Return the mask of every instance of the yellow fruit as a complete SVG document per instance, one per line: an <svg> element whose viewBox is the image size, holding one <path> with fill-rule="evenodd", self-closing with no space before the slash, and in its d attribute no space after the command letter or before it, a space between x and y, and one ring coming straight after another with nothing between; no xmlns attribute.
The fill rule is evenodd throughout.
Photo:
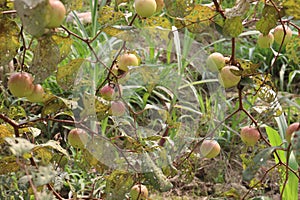
<svg viewBox="0 0 300 200"><path fill-rule="evenodd" d="M260 34L259 35L259 36L257 40L257 43L260 48L270 48L270 45L271 47L274 41L274 37L272 33L267 34L269 35L263 35L262 33Z"/></svg>
<svg viewBox="0 0 300 200"><path fill-rule="evenodd" d="M260 134L258 130L254 127L253 127L245 126L247 127L243 127L241 130L240 136L242 141L248 146L254 146L260 138Z"/></svg>
<svg viewBox="0 0 300 200"><path fill-rule="evenodd" d="M217 156L220 152L220 146L218 142L214 140L207 139L203 141L200 147L200 151L201 155L207 158L213 158Z"/></svg>
<svg viewBox="0 0 300 200"><path fill-rule="evenodd" d="M87 144L89 140L89 136L87 132L84 130L79 128L75 128L71 130L68 135L68 142L72 147L80 149L84 149L86 144Z"/></svg>
<svg viewBox="0 0 300 200"><path fill-rule="evenodd" d="M54 28L59 27L62 23L64 19L66 14L66 10L64 5L61 1L57 0L49 0L49 6L50 4L48 11L48 15L47 19L49 20L46 26L48 28Z"/></svg>
<svg viewBox="0 0 300 200"><path fill-rule="evenodd" d="M138 66L139 64L138 57L137 59L136 55L130 53L126 53L122 55L119 58L118 66L120 70L125 71L123 72L127 72L130 69L127 67L132 66Z"/></svg>
<svg viewBox="0 0 300 200"><path fill-rule="evenodd" d="M15 97L19 97L19 98L28 96L32 94L34 88L33 81L33 77L29 74L25 72L17 72L10 75L8 83L8 87L10 91Z"/></svg>
<svg viewBox="0 0 300 200"><path fill-rule="evenodd" d="M152 16L155 12L157 7L156 1L154 0L135 0L135 9L138 15L142 17L148 17Z"/></svg>
<svg viewBox="0 0 300 200"><path fill-rule="evenodd" d="M282 25L277 25L279 26L276 26L273 33L274 37L274 41L278 44L281 45L282 42L283 46L287 44L292 38L292 31L288 26L284 26L286 31L285 39L284 36L284 29ZM284 42L283 40L284 37Z"/></svg>
<svg viewBox="0 0 300 200"><path fill-rule="evenodd" d="M141 184L136 184L138 185L134 185L131 189L130 192L130 196L132 200L144 200L148 199L148 190L146 186Z"/></svg>
<svg viewBox="0 0 300 200"><path fill-rule="evenodd" d="M219 74L219 81L222 86L226 88L228 88L233 87L237 85L241 79L241 76L236 76L238 75L233 74L231 70L239 70L238 67L230 65L229 65L222 68Z"/></svg>

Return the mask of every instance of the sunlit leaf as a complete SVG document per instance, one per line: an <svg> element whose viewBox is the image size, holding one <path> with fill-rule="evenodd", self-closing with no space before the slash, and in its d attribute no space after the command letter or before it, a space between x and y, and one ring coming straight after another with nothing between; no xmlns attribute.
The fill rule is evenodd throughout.
<svg viewBox="0 0 300 200"><path fill-rule="evenodd" d="M196 4L192 12L188 15L184 17L184 21L185 25L189 30L190 31L196 33L202 32L204 30L210 25L210 20L214 15L215 17L216 13L214 10L207 6L197 5Z"/></svg>
<svg viewBox="0 0 300 200"><path fill-rule="evenodd" d="M249 181L254 178L255 174L256 174L260 167L264 166L268 159L270 159L273 152L276 148L277 147L269 147L265 149L264 149L261 151L254 157L253 162L252 162L247 166L246 170L243 171L243 180L248 181Z"/></svg>
<svg viewBox="0 0 300 200"><path fill-rule="evenodd" d="M240 66L243 70L239 72L241 72L241 76L244 77L256 74L258 73L258 69L260 66L259 64L255 64L248 60L241 59L237 59L237 60L240 65Z"/></svg>
<svg viewBox="0 0 300 200"><path fill-rule="evenodd" d="M57 45L58 43L60 54L60 60L62 60L66 58L68 56L72 49L71 48L73 41L74 40L70 37L64 37L57 35L53 35L52 37L54 41L55 41Z"/></svg>
<svg viewBox="0 0 300 200"><path fill-rule="evenodd" d="M120 11L115 11L113 7L105 6L104 6L99 14L98 18L98 22L102 25L108 26L109 25L114 25L124 17L124 14Z"/></svg>
<svg viewBox="0 0 300 200"><path fill-rule="evenodd" d="M69 109L67 105L59 98L56 97L46 102L45 103L43 107L42 112L41 111L42 116L46 116L50 114L54 114L60 112L64 109Z"/></svg>
<svg viewBox="0 0 300 200"><path fill-rule="evenodd" d="M33 154L34 158L38 160L40 164L44 165L48 165L49 164L51 159L52 159L53 154L48 148L36 146L33 150Z"/></svg>
<svg viewBox="0 0 300 200"><path fill-rule="evenodd" d="M21 106L12 106L10 107L9 108L8 117L12 119L17 120L23 118L27 116L25 109Z"/></svg>
<svg viewBox="0 0 300 200"><path fill-rule="evenodd" d="M8 64L16 54L20 44L19 43L18 37L19 29L17 25L13 20L9 18L4 16L0 16L0 56L0 66Z"/></svg>
<svg viewBox="0 0 300 200"><path fill-rule="evenodd" d="M243 27L241 17L234 17L232 18L227 18L225 21L223 28L223 34L226 36L232 37L236 37L240 35L242 33L243 29Z"/></svg>
<svg viewBox="0 0 300 200"><path fill-rule="evenodd" d="M40 144L35 146L38 147L45 147L53 149L59 152L64 155L69 159L69 155L67 151L67 150L62 147L61 146L58 141L50 140L48 141L44 144Z"/></svg>
<svg viewBox="0 0 300 200"><path fill-rule="evenodd" d="M96 114L99 119L103 119L107 114L108 109L109 111L110 106L110 102L100 97L95 96L87 93L85 93L83 97L83 104L84 106L82 111L80 115L82 119L83 118L90 116L94 116Z"/></svg>
<svg viewBox="0 0 300 200"><path fill-rule="evenodd" d="M39 186L47 184L53 181L55 177L57 172L55 171L51 165L47 166L39 166L38 169L35 169L31 171L32 176L32 180L33 180L35 186Z"/></svg>
<svg viewBox="0 0 300 200"><path fill-rule="evenodd" d="M127 171L119 170L115 170L107 177L106 182L105 193L108 194L110 194L109 199L123 199L123 198L128 191L130 191L130 189L132 186L134 182L134 178L132 173L128 173Z"/></svg>
<svg viewBox="0 0 300 200"><path fill-rule="evenodd" d="M168 29L171 29L172 24L171 23L168 18L159 16L154 16L146 20L145 21L146 26L153 27L159 26L160 27Z"/></svg>
<svg viewBox="0 0 300 200"><path fill-rule="evenodd" d="M300 52L300 38L298 37L293 37L293 38L286 46L286 54L290 61L291 61L296 64L299 64Z"/></svg>
<svg viewBox="0 0 300 200"><path fill-rule="evenodd" d="M4 139L6 137L12 137L14 136L14 132L12 128L13 127L10 127L6 125L2 124L1 126L0 124L0 145L4 143L5 142Z"/></svg>
<svg viewBox="0 0 300 200"><path fill-rule="evenodd" d="M57 66L60 61L60 52L59 48L57 44L52 38L53 37L45 36L41 38L39 38L37 46L34 48L33 52L34 56L33 57L32 64L30 67L30 72L32 72L35 76L35 82L41 82L45 80L48 76L52 75L57 68Z"/></svg>
<svg viewBox="0 0 300 200"><path fill-rule="evenodd" d="M168 15L175 17L184 17L189 14L193 10L195 5L195 1L193 0L164 0L166 10L167 10Z"/></svg>
<svg viewBox="0 0 300 200"><path fill-rule="evenodd" d="M273 27L275 27L277 23L278 17L278 13L276 9L272 6L265 4L265 6L262 13L262 17L256 24L256 29L260 31L263 35L267 35Z"/></svg>
<svg viewBox="0 0 300 200"><path fill-rule="evenodd" d="M57 73L56 75L57 83L65 90L71 89L73 87L75 80L76 77L81 66L85 60L86 59L80 58L78 58L71 61L71 62L63 66L58 67Z"/></svg>
<svg viewBox="0 0 300 200"><path fill-rule="evenodd" d="M20 170L20 166L19 165L16 161L17 161L17 158L14 156L5 156L7 157L2 157L0 160L0 174L7 174L13 172L19 171Z"/></svg>
<svg viewBox="0 0 300 200"><path fill-rule="evenodd" d="M293 16L293 19L298 20L300 19L300 5L298 0L284 0L283 3L284 10L287 15L292 16Z"/></svg>

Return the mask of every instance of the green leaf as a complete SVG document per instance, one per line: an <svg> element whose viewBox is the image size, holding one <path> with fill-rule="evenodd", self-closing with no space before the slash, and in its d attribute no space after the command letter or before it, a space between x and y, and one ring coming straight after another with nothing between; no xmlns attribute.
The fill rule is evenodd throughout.
<svg viewBox="0 0 300 200"><path fill-rule="evenodd" d="M48 141L44 144L42 144L36 145L36 148L43 147L51 148L61 153L67 157L68 159L70 158L68 153L67 150L61 147L58 141L50 140Z"/></svg>
<svg viewBox="0 0 300 200"><path fill-rule="evenodd" d="M279 17L278 14L277 10L272 6L265 4L265 6L262 13L262 17L256 24L256 29L260 31L263 35L267 35L273 27L275 27L277 23L278 17Z"/></svg>
<svg viewBox="0 0 300 200"><path fill-rule="evenodd" d="M13 58L15 56L20 45L19 44L18 35L19 29L17 25L13 20L9 18L4 16L0 16L0 56L0 66L2 66L8 64Z"/></svg>
<svg viewBox="0 0 300 200"><path fill-rule="evenodd" d="M290 61L291 61L296 64L299 64L300 52L300 38L298 37L293 37L291 41L286 45L286 54Z"/></svg>
<svg viewBox="0 0 300 200"><path fill-rule="evenodd" d="M59 48L57 44L53 39L53 38L49 36L46 36L39 38L37 46L34 48L33 53L34 54L31 67L30 68L30 72L32 72L35 76L35 82L43 82L46 78L54 73L57 68L57 66L60 61L60 52Z"/></svg>
<svg viewBox="0 0 300 200"><path fill-rule="evenodd" d="M110 25L114 25L116 24L123 19L124 19L124 14L120 11L115 11L113 7L105 6L104 6L99 14L98 21L100 24L101 25L106 27Z"/></svg>
<svg viewBox="0 0 300 200"><path fill-rule="evenodd" d="M184 17L191 13L194 8L195 4L195 1L193 0L164 0L166 10L167 10L168 15L169 15L173 17Z"/></svg>
<svg viewBox="0 0 300 200"><path fill-rule="evenodd" d="M3 174L7 174L13 172L19 171L20 170L20 166L17 162L17 158L14 156L8 156L4 157L1 157L0 162L0 172L1 176Z"/></svg>
<svg viewBox="0 0 300 200"><path fill-rule="evenodd" d="M243 29L243 27L241 17L237 16L238 17L228 18L226 19L223 28L223 33L225 36L232 37L237 37L242 33Z"/></svg>
<svg viewBox="0 0 300 200"><path fill-rule="evenodd" d="M85 60L86 59L80 58L76 58L78 59L74 59L69 63L63 66L58 67L57 73L56 76L57 83L65 90L68 90L72 88L74 84L76 77L81 66Z"/></svg>
<svg viewBox="0 0 300 200"><path fill-rule="evenodd" d="M261 166L262 167L266 162L266 161L270 159L273 152L276 148L277 147L271 147L264 149L256 155L251 163L247 166L246 170L243 171L243 180L248 181L249 181L254 178L255 175Z"/></svg>
<svg viewBox="0 0 300 200"><path fill-rule="evenodd" d="M294 20L299 20L300 18L300 7L299 0L284 0L283 3L284 10L286 15L292 16Z"/></svg>

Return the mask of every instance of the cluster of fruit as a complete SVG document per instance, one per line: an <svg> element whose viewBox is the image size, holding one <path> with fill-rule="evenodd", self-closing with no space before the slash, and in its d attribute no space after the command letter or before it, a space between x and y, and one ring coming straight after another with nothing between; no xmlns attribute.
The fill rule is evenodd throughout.
<svg viewBox="0 0 300 200"><path fill-rule="evenodd" d="M284 46L291 40L292 36L292 31L289 27L285 25L284 27L281 25L279 25L274 28L273 32L274 33L270 32L266 35L260 33L257 40L257 43L260 48L269 48L273 45L273 41L274 42L280 45L282 44ZM285 33L286 31L286 35Z"/></svg>
<svg viewBox="0 0 300 200"><path fill-rule="evenodd" d="M111 101L111 106L109 112L110 115L117 116L122 116L126 112L126 108L125 105L119 98L122 94L122 88L120 84L113 81L109 81L107 84L102 87L99 91L100 96L106 100ZM117 78L118 80L123 77L128 73L130 65L131 66L138 66L139 64L139 60L138 58L135 54L127 52L118 57L117 64L118 65L114 66L110 72L111 77L112 75L112 80L116 79Z"/></svg>
<svg viewBox="0 0 300 200"><path fill-rule="evenodd" d="M135 9L137 13L140 17L144 17L145 18L150 17L156 12L158 12L162 10L164 6L164 1L162 0L135 0L134 4L135 8Z"/></svg>
<svg viewBox="0 0 300 200"><path fill-rule="evenodd" d="M10 75L8 83L8 87L11 93L16 97L21 98L25 97L31 102L43 102L43 98L45 94L43 87L39 84L34 84L33 82L34 78L29 73L23 72L15 72Z"/></svg>
<svg viewBox="0 0 300 200"><path fill-rule="evenodd" d="M210 54L207 59L206 62L207 68L208 66L209 71L214 72L219 72L218 76L220 84L224 87L227 88L233 87L237 85L240 81L241 80L241 76L239 76L233 73L233 71L239 71L239 69L238 67L233 65L227 64L229 62L229 58L228 57L224 57L221 53L217 52L213 52L215 53Z"/></svg>

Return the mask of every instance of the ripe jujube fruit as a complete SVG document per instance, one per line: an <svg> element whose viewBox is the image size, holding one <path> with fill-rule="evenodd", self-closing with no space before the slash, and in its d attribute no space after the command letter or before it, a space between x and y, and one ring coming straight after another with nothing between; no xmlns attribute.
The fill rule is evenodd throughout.
<svg viewBox="0 0 300 200"><path fill-rule="evenodd" d="M33 91L34 87L33 82L33 78L29 73L23 72L17 72L10 75L8 83L8 87L10 91L15 97L20 97L18 98L29 96Z"/></svg>
<svg viewBox="0 0 300 200"><path fill-rule="evenodd" d="M36 84L35 86L34 84L33 90L31 94L26 96L27 99L31 102L37 103L39 102L43 102L43 97L45 93L43 88L40 84Z"/></svg>
<svg viewBox="0 0 300 200"><path fill-rule="evenodd" d="M132 66L137 66L139 65L139 61L136 55L131 53L126 53L124 54L119 57L118 66L119 69L125 72L126 72L130 69L127 67Z"/></svg>
<svg viewBox="0 0 300 200"><path fill-rule="evenodd" d="M274 41L278 44L280 45L282 42L283 46L287 44L292 38L292 31L288 26L284 26L284 27L281 25L277 25L279 26L276 26L273 33L274 37ZM284 28L285 28L286 33L285 38L284 35ZM283 39L283 37L284 38L284 42Z"/></svg>
<svg viewBox="0 0 300 200"><path fill-rule="evenodd" d="M221 150L219 143L215 140L207 139L203 141L200 147L200 151L201 155L207 158L213 158L217 156L220 152L220 148Z"/></svg>
<svg viewBox="0 0 300 200"><path fill-rule="evenodd" d="M68 142L72 147L80 149L84 149L86 144L87 144L89 140L89 136L87 132L85 130L78 128L73 128L68 134Z"/></svg>
<svg viewBox="0 0 300 200"><path fill-rule="evenodd" d="M155 0L135 0L134 6L135 4L135 9L138 15L142 17L149 17L153 15L156 11L157 5Z"/></svg>
<svg viewBox="0 0 300 200"><path fill-rule="evenodd" d="M254 127L246 126L242 128L240 134L241 140L248 146L254 146L260 138L260 134L258 130Z"/></svg>
<svg viewBox="0 0 300 200"><path fill-rule="evenodd" d="M137 184L133 186L130 191L130 196L132 200L144 200L148 199L148 190L146 186L141 184Z"/></svg>
<svg viewBox="0 0 300 200"><path fill-rule="evenodd" d="M270 48L270 45L271 47L274 41L274 37L272 33L268 33L267 35L262 35L264 34L260 33L257 40L257 43L260 48Z"/></svg>
<svg viewBox="0 0 300 200"><path fill-rule="evenodd" d="M222 69L225 65L225 60L224 56L220 53L219 52L215 52L211 54L210 54L206 60L206 64L209 70L213 72L216 72Z"/></svg>
<svg viewBox="0 0 300 200"><path fill-rule="evenodd" d="M48 22L46 26L48 28L54 28L59 27L62 23L64 19L66 14L66 10L64 5L61 1L57 0L49 0L49 4L48 15L47 20L48 18Z"/></svg>
<svg viewBox="0 0 300 200"><path fill-rule="evenodd" d="M110 114L114 116L121 116L125 114L126 110L125 104L121 101L117 100L119 101L112 101L111 103L111 107L109 111Z"/></svg>
<svg viewBox="0 0 300 200"><path fill-rule="evenodd" d="M294 132L299 131L300 131L300 124L299 122L295 122L295 123L290 124L286 130L286 134L285 137L288 142L291 142L291 139Z"/></svg>
<svg viewBox="0 0 300 200"><path fill-rule="evenodd" d="M226 65L228 66L223 67L220 72L219 75L219 81L222 86L226 88L228 88L233 87L237 85L241 79L241 76L236 75L230 70L234 70L238 71L239 70L238 67L230 65Z"/></svg>
<svg viewBox="0 0 300 200"><path fill-rule="evenodd" d="M100 90L100 94L104 99L108 100L112 100L115 94L115 90L114 89L111 85L107 84L108 85L104 85Z"/></svg>

